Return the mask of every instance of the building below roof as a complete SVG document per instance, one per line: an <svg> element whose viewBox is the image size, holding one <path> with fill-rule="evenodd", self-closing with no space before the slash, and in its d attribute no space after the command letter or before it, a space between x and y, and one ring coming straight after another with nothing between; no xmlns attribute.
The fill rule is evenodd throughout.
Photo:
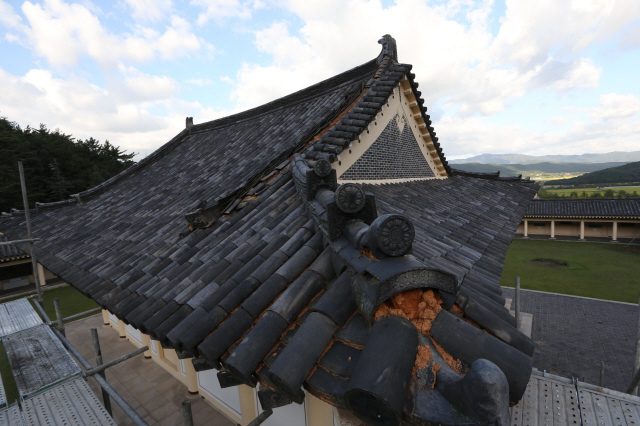
<svg viewBox="0 0 640 426"><path fill-rule="evenodd" d="M4 234L0 233L0 243L6 243L4 244L0 244L0 263L4 263L13 262L21 260L30 259L29 255L21 250L13 244L5 244L9 241Z"/></svg>
<svg viewBox="0 0 640 426"><path fill-rule="evenodd" d="M525 237L558 239L601 240L632 242L640 242L640 199L634 198L612 198L610 199L535 199L529 205L521 223L516 233Z"/></svg>

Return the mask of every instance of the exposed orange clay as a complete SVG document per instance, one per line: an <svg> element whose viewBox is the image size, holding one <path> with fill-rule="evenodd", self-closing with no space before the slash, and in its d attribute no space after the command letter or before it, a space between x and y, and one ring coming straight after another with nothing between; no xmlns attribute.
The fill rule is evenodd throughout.
<svg viewBox="0 0 640 426"><path fill-rule="evenodd" d="M439 345L436 341L432 339L432 342L436 348L437 351L444 360L453 370L459 374L463 375L466 373L463 368L461 361L454 358Z"/></svg>
<svg viewBox="0 0 640 426"><path fill-rule="evenodd" d="M429 346L419 346L416 357L412 374L415 379L416 375L416 372L421 369L427 367L429 363L432 359L431 352Z"/></svg>
<svg viewBox="0 0 640 426"><path fill-rule="evenodd" d="M454 304L452 309L450 310L457 314L463 315L464 313L464 312L459 306Z"/></svg>
<svg viewBox="0 0 640 426"><path fill-rule="evenodd" d="M437 378L437 374L441 367L433 362L432 357L431 350L429 346L419 346L416 358L412 372L412 376L416 381L417 377L417 372L422 369L429 367L431 368L434 375L434 380L431 384L431 388L427 389L423 388L423 390L432 390L435 385Z"/></svg>
<svg viewBox="0 0 640 426"><path fill-rule="evenodd" d="M441 301L439 294L430 289L424 291L420 288L399 293L393 296L387 301L381 304L377 309L374 315L374 319L387 316L391 314L399 316L409 320L415 325L419 332L425 334L429 333L433 322L438 314L442 310Z"/></svg>
<svg viewBox="0 0 640 426"><path fill-rule="evenodd" d="M391 315L396 315L404 318L412 322L421 333L429 335L434 320L442 309L440 296L438 292L431 289L415 289L399 293L393 296L388 300L379 305L374 314L374 320ZM414 377L417 370L425 367L432 359L430 349L426 346L419 346L413 371ZM454 358L432 339L437 350L447 364L455 371L460 374L464 374L462 363ZM440 369L434 364L434 372Z"/></svg>
<svg viewBox="0 0 640 426"><path fill-rule="evenodd" d="M419 317L419 306L421 299L422 294L422 290L418 289L398 293L390 298L394 308L402 311L408 319L412 320Z"/></svg>
<svg viewBox="0 0 640 426"><path fill-rule="evenodd" d="M360 345L350 342L348 342L344 340L342 340L336 337L334 337L335 340L340 342L348 346L352 347L356 349L362 350L364 347L364 345Z"/></svg>
<svg viewBox="0 0 640 426"><path fill-rule="evenodd" d="M380 305L379 305L374 314L374 320L378 320L379 318L388 316L391 310L387 302L384 302Z"/></svg>
<svg viewBox="0 0 640 426"><path fill-rule="evenodd" d="M323 129L314 136L311 143L313 143L320 139L325 133L339 122L357 103L361 98L365 95L369 88L365 87L361 94L349 105L335 118Z"/></svg>
<svg viewBox="0 0 640 426"><path fill-rule="evenodd" d="M374 260L378 260L373 254L371 250L370 249L365 247L362 251L361 250L360 256L364 256Z"/></svg>

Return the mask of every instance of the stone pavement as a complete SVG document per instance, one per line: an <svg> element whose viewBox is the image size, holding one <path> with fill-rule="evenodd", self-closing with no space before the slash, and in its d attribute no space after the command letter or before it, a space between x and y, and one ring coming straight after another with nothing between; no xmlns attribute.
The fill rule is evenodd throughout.
<svg viewBox="0 0 640 426"><path fill-rule="evenodd" d="M150 359L145 359L142 354L107 369L106 379L132 407L151 425L182 426L182 401L186 399L191 400L195 425L231 426L235 425L216 410L198 395L189 395L185 386ZM136 349L128 340L119 338L117 331L103 324L102 315L98 314L66 325L66 334L68 339L89 362L95 365L95 355L90 334L90 328L97 328L101 345L103 361L107 362ZM134 425L115 402L111 401L115 421L119 425ZM102 397L100 387L94 379L89 379L88 384L102 403Z"/></svg>
<svg viewBox="0 0 640 426"><path fill-rule="evenodd" d="M624 392L631 381L638 323L638 305L534 291L522 290L522 311L533 314L532 338L535 344L533 363L535 368L569 378L576 377L591 384L598 385L600 376L600 361L605 361L604 387ZM514 288L503 288L503 297L514 298Z"/></svg>

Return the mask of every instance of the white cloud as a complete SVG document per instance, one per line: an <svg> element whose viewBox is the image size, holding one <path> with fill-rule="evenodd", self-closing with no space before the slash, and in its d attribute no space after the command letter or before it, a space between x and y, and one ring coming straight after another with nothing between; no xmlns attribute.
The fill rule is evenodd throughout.
<svg viewBox="0 0 640 426"><path fill-rule="evenodd" d="M580 52L592 43L600 43L612 39L624 28L640 16L640 3L635 0L591 0L569 1L542 0L531 2L516 0L506 0L506 14L498 35L492 47L492 55L501 63L515 62L519 67L529 69L547 61L550 52L556 52L556 55L565 56Z"/></svg>
<svg viewBox="0 0 640 426"><path fill-rule="evenodd" d="M172 5L171 0L124 0L127 5L131 8L133 18L139 21L156 21L161 19L171 11Z"/></svg>
<svg viewBox="0 0 640 426"><path fill-rule="evenodd" d="M626 118L636 116L640 111L640 99L633 95L622 95L614 93L609 94L604 94L600 96L600 108L595 108L590 110L590 117L595 121Z"/></svg>
<svg viewBox="0 0 640 426"><path fill-rule="evenodd" d="M146 27L137 27L134 34L113 34L104 28L97 17L87 8L79 4L68 4L60 0L45 0L44 4L33 4L27 1L21 7L29 26L23 30L37 55L45 58L54 66L74 66L82 55L88 56L103 66L111 67L122 61L146 62L155 57L166 59L175 59L199 50L203 47L204 43L190 31L190 24L182 18L175 16L171 17L171 25L162 32Z"/></svg>
<svg viewBox="0 0 640 426"><path fill-rule="evenodd" d="M129 101L138 101L142 102L149 101L156 101L170 99L178 95L178 85L176 81L167 76L159 76L146 74L133 67L126 67L120 64L119 71L124 77L124 81L115 81L115 88L121 99Z"/></svg>
<svg viewBox="0 0 640 426"><path fill-rule="evenodd" d="M190 4L205 9L198 16L197 23L203 25L209 21L213 20L220 24L224 23L229 18L233 18L248 19L252 17L253 12L266 6L261 0L248 0L244 1L236 0L192 0Z"/></svg>
<svg viewBox="0 0 640 426"><path fill-rule="evenodd" d="M570 118L570 116L553 116L548 119L551 124L555 126L561 126L568 122Z"/></svg>
<svg viewBox="0 0 640 426"><path fill-rule="evenodd" d="M602 72L602 68L596 67L591 59L587 58L581 58L572 63L568 72L564 73L564 78L555 80L551 86L556 90L560 92L566 91L578 88L597 88L599 85L599 80Z"/></svg>
<svg viewBox="0 0 640 426"><path fill-rule="evenodd" d="M41 122L53 129L58 128L65 133L81 139L93 137L102 141L107 140L130 151L149 153L169 140L183 129L185 116L193 116L199 122L226 115L228 111L220 111L204 107L198 102L185 102L178 99L172 89L174 83L166 81L163 77L151 76L130 68L125 70L126 79L119 82L122 86L107 90L78 77L66 79L55 78L49 70L31 69L23 76L15 76L0 68L0 115L17 122L23 127L30 125L36 128ZM155 107L167 111L162 116L151 112ZM135 89L133 94L125 89Z"/></svg>
<svg viewBox="0 0 640 426"><path fill-rule="evenodd" d="M200 78L198 79L190 79L186 80L186 83L202 87L207 86L213 84L213 80L206 78Z"/></svg>
<svg viewBox="0 0 640 426"><path fill-rule="evenodd" d="M638 20L620 37L618 45L621 48L625 50L631 50L640 47L640 20Z"/></svg>
<svg viewBox="0 0 640 426"><path fill-rule="evenodd" d="M498 125L491 123L488 117L445 117L436 124L436 130L441 136L440 140L448 157L466 157L484 153L520 153L532 155L565 154L574 154L591 152L634 151L638 149L637 136L640 132L640 121L628 119L622 120L601 120L592 116L592 120L576 121L566 130L559 132L532 131L519 125ZM558 125L565 123L565 117L555 117Z"/></svg>
<svg viewBox="0 0 640 426"><path fill-rule="evenodd" d="M0 24L5 27L12 29L20 27L22 24L22 20L20 16L15 13L12 6L4 1L0 0Z"/></svg>
<svg viewBox="0 0 640 426"><path fill-rule="evenodd" d="M594 43L612 39L630 22L640 17L640 1L591 0L583 2L557 2L550 0L535 2L507 1L507 10L499 34L494 38L490 31L489 22L493 1L457 1L439 5L426 4L418 0L400 0L385 9L377 0L330 0L319 2L301 2L289 0L284 5L305 23L296 35L291 33L287 22L281 21L255 31L255 47L272 57L272 62L266 65L245 62L235 76L232 99L244 107L254 106L303 88L375 57L380 48L372 42L385 33L391 33L397 41L400 62L413 63L427 106L442 100L447 107L456 107L459 114L466 115L480 114L491 115L503 110L508 102L537 89L565 92L578 88L598 88L602 68L589 58L580 56L584 49ZM353 25L364 21L367 25Z"/></svg>

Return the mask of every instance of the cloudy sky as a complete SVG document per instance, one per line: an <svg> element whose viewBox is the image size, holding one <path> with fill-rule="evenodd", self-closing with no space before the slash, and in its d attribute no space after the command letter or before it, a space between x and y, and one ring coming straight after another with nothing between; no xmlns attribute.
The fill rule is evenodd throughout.
<svg viewBox="0 0 640 426"><path fill-rule="evenodd" d="M387 0L203 0L21 1L0 1L0 114L24 127L43 124L76 137L105 139L144 157L182 130L186 116L192 116L197 124L270 101L368 61L379 54L378 38L387 32L397 39L399 60L412 65L446 155L453 159L484 153L570 154L640 150L640 1L636 0L455 0L449 1Z"/></svg>

